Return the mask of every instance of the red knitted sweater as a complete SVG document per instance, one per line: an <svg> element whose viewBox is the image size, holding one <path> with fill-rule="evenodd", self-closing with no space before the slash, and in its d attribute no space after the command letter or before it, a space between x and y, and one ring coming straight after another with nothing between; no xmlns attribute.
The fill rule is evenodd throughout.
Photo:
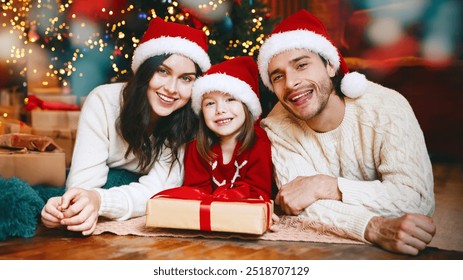
<svg viewBox="0 0 463 280"><path fill-rule="evenodd" d="M196 140L192 141L187 147L184 162L185 173L184 186L190 186L212 188L211 192L220 186L229 185L232 187L242 184L247 184L254 187L258 191L269 198L271 198L272 184L273 174L271 156L271 145L266 133L263 129L256 125L254 128L256 133L256 141L252 147L238 155L239 143L235 148L234 153L232 158L228 164L223 164L222 152L219 144L214 144L212 150L217 156L213 161L209 162L202 158L199 154L196 148Z"/></svg>

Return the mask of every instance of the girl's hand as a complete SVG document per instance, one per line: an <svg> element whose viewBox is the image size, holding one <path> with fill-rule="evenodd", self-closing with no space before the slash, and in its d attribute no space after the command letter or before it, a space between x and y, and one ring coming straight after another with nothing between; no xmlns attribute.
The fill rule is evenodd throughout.
<svg viewBox="0 0 463 280"><path fill-rule="evenodd" d="M271 230L269 231L275 232L279 231L279 226L277 225L280 219L279 218L275 213L272 213L272 224L269 229Z"/></svg>

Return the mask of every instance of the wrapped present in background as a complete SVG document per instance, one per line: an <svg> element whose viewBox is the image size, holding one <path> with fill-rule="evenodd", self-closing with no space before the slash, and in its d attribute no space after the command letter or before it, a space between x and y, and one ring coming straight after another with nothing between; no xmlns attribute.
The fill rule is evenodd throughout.
<svg viewBox="0 0 463 280"><path fill-rule="evenodd" d="M76 129L64 128L59 129L47 128L32 128L31 133L35 135L45 136L49 137L54 140L55 143L64 151L66 160L66 167L70 167L71 162L75 143L76 133Z"/></svg>
<svg viewBox="0 0 463 280"><path fill-rule="evenodd" d="M44 87L40 85L40 86L29 85L27 95L44 95L57 96L66 95L69 93L65 92L69 89L65 88L56 86L52 86Z"/></svg>
<svg viewBox="0 0 463 280"><path fill-rule="evenodd" d="M29 95L27 99L26 105L26 109L29 111L39 108L43 110L47 110L70 111L80 111L80 106L76 104L76 100L75 96L66 95L60 96L49 97L44 100L34 95ZM69 99L68 101L73 103L64 102L60 100L65 100Z"/></svg>
<svg viewBox="0 0 463 280"><path fill-rule="evenodd" d="M45 102L52 102L68 104L73 105L78 105L77 96L69 94L62 94L58 95L52 94L37 94L35 95L29 95L30 98L30 96L34 96L40 100L44 101ZM75 109L79 110L81 106L75 108ZM29 98L28 101L29 103Z"/></svg>
<svg viewBox="0 0 463 280"><path fill-rule="evenodd" d="M66 129L77 130L78 121L80 116L80 111L62 111L40 110L32 110L31 113L31 124L32 128L37 129Z"/></svg>
<svg viewBox="0 0 463 280"><path fill-rule="evenodd" d="M5 134L0 136L0 176L6 179L13 177L17 177L27 182L31 185L44 185L60 187L64 186L66 176L65 155L52 139L48 137L25 134Z"/></svg>
<svg viewBox="0 0 463 280"><path fill-rule="evenodd" d="M0 117L7 119L12 119L21 120L22 116L25 112L24 107L24 91L18 86L12 86L7 88L0 88Z"/></svg>
<svg viewBox="0 0 463 280"><path fill-rule="evenodd" d="M33 135L32 134L18 133L14 133L10 134L6 134L0 135L0 147L6 148L17 149L25 149L29 151L51 152L56 151L61 152L62 150L50 137Z"/></svg>
<svg viewBox="0 0 463 280"><path fill-rule="evenodd" d="M17 177L25 181L31 185L44 185L58 187L64 187L66 177L65 158L65 154L62 152L37 152L24 150L13 150L0 148L0 176L6 179L13 177Z"/></svg>
<svg viewBox="0 0 463 280"><path fill-rule="evenodd" d="M13 119L21 119L21 112L22 106L16 105L0 105L0 116L4 118Z"/></svg>
<svg viewBox="0 0 463 280"><path fill-rule="evenodd" d="M73 104L60 101L52 101L55 100L62 100L69 99L69 101L76 102L76 98L72 96L53 96L54 99L49 99L43 100L34 95L30 95L27 99L26 108L30 113L31 126L35 129L67 129L76 130L80 113L80 106L76 104Z"/></svg>
<svg viewBox="0 0 463 280"><path fill-rule="evenodd" d="M19 120L15 119L6 118L0 117L0 136L1 134L20 133L25 133L29 134L32 132L32 128L25 123Z"/></svg>
<svg viewBox="0 0 463 280"><path fill-rule="evenodd" d="M212 193L202 188L188 187L184 186L163 191L152 197L147 204L147 208L146 227L156 227L186 229L208 231L229 232L253 234L263 234L268 230L272 222L271 217L273 210L273 202L265 197L254 191L252 187L248 186L239 186L232 188L219 190Z"/></svg>

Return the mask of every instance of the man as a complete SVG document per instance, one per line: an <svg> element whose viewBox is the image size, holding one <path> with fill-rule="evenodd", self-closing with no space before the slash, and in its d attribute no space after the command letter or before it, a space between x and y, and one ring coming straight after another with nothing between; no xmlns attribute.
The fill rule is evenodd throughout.
<svg viewBox="0 0 463 280"><path fill-rule="evenodd" d="M279 190L275 200L287 214L298 215L342 228L352 233L362 240L376 244L389 251L415 255L431 241L435 233L435 225L430 217L434 210L433 177L431 164L426 148L423 134L411 108L405 98L396 92L369 81L360 73L350 73L342 56L328 38L326 30L321 21L307 11L302 10L282 21L263 44L258 57L259 71L264 84L277 95L279 102L261 123L272 143L272 154Z"/></svg>

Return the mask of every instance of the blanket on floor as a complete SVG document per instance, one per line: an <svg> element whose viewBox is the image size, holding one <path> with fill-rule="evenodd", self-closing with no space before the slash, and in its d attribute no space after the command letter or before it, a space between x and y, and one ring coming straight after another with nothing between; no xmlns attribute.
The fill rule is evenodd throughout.
<svg viewBox="0 0 463 280"><path fill-rule="evenodd" d="M124 221L118 221L100 220L93 234L98 235L109 232L118 235L128 235L158 237L179 237L188 238L195 237L229 239L261 240L284 241L302 241L313 242L336 243L359 244L365 244L353 235L339 228L323 224L319 222L306 220L295 216L291 216L281 215L278 223L271 227L275 231L269 231L262 235L241 234L237 233L210 232L191 230L156 228L149 228L145 227L146 216L131 219Z"/></svg>
<svg viewBox="0 0 463 280"><path fill-rule="evenodd" d="M34 236L40 220L40 214L43 207L48 199L55 196L60 196L64 193L65 187L53 187L42 185L36 185L32 186L16 177L5 179L0 177L0 241L10 237L18 237L29 238ZM138 181L140 175L124 170L111 169L109 172L107 182L104 188L109 188L127 184L134 181Z"/></svg>

